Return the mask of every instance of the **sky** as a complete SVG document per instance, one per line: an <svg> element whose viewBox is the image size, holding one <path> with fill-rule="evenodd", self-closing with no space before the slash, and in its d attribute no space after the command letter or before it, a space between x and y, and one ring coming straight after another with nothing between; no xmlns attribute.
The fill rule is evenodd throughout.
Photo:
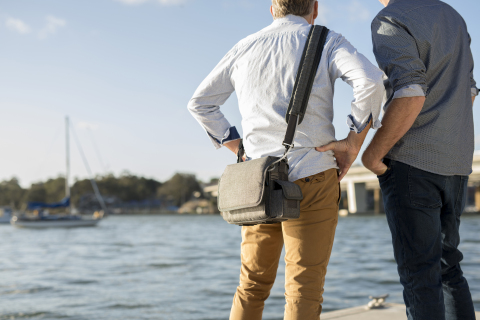
<svg viewBox="0 0 480 320"><path fill-rule="evenodd" d="M203 130L187 111L186 106L196 88L224 55L241 39L269 25L273 21L269 12L270 0L2 0L0 6L0 180L18 177L22 186L27 187L32 183L65 174L65 117L69 116L73 128L95 175L130 173L165 181L177 172L194 173L204 181L220 176L225 166L235 161L235 155L225 148L215 150ZM377 0L319 0L320 15L316 22L344 35L358 50L375 63L371 45L370 22L382 6ZM474 59L480 62L480 22L477 16L480 8L479 0L447 0L466 20L471 36ZM336 84L334 107L337 139L343 139L348 133L346 122L353 96L351 88L340 80ZM71 138L71 179L89 177L75 143ZM237 100L234 93L221 109L231 124L241 130ZM474 108L475 122L480 121L479 107ZM476 80L480 80L480 68L475 71Z"/></svg>

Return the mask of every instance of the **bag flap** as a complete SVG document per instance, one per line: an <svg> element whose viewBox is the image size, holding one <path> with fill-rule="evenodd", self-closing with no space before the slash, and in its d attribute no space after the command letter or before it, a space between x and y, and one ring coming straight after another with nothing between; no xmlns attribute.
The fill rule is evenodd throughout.
<svg viewBox="0 0 480 320"><path fill-rule="evenodd" d="M288 181L278 180L273 181L276 183L282 188L285 198L289 200L303 200L303 195L300 187L296 184L292 182Z"/></svg>
<svg viewBox="0 0 480 320"><path fill-rule="evenodd" d="M230 211L235 210L254 207L260 205L262 201L264 192L266 175L268 167L279 158L273 157L267 157L227 166L219 182L218 189L218 208L220 212Z"/></svg>

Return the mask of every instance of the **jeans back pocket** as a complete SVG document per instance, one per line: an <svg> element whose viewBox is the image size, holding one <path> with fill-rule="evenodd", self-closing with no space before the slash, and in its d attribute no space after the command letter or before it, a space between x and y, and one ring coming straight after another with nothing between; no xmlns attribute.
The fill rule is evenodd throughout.
<svg viewBox="0 0 480 320"><path fill-rule="evenodd" d="M408 174L409 193L411 204L418 207L437 208L442 207L442 193L445 188L446 182L446 177L415 168L410 166Z"/></svg>

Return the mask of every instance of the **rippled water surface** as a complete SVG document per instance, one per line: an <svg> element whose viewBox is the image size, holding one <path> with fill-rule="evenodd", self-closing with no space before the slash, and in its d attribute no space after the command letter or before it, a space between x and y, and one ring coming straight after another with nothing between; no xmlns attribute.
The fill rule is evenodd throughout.
<svg viewBox="0 0 480 320"><path fill-rule="evenodd" d="M233 295L238 282L240 261L239 260L240 228L226 224L219 216L175 216L109 217L96 228L31 230L0 226L1 239L0 252L0 319L172 319L178 320L227 319ZM390 293L392 302L402 303L401 292L391 247L389 231L384 217L351 217L340 219L326 283L324 311L361 305L368 302L368 295ZM464 217L462 224L462 250L466 258L462 265L470 284L476 308L480 311L480 217ZM264 319L282 319L284 300L284 263L280 263L277 281L265 308Z"/></svg>

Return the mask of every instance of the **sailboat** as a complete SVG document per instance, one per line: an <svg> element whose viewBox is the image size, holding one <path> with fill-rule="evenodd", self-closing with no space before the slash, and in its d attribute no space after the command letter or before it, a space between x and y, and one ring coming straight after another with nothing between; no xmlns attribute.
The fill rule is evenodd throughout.
<svg viewBox="0 0 480 320"><path fill-rule="evenodd" d="M55 203L29 202L27 205L27 210L34 211L36 215L32 216L24 214L17 216L13 216L10 221L11 224L16 227L29 228L62 228L85 227L92 227L97 225L103 218L103 214L96 212L90 217L86 217L76 214L72 214L72 208L70 198L70 187L69 183L70 169L69 121L68 117L66 117L66 165L65 188L65 198L59 202ZM94 179L90 179L96 196L102 208L104 213L108 211ZM57 208L66 208L66 213L62 214L49 215L45 209L54 209Z"/></svg>

